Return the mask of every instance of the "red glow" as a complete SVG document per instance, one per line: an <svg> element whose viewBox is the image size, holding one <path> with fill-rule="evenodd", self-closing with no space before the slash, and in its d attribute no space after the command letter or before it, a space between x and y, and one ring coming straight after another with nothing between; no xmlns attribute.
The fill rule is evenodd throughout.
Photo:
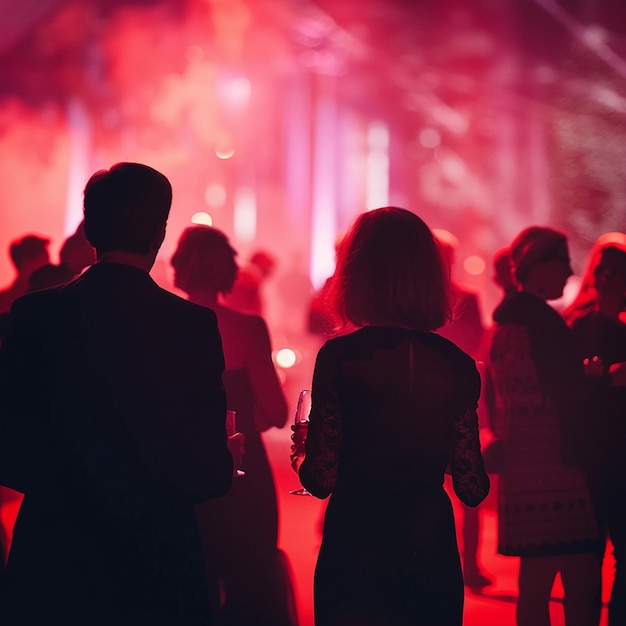
<svg viewBox="0 0 626 626"><path fill-rule="evenodd" d="M290 401L310 383L315 356L323 340L306 332L307 288L320 286L335 268L335 239L363 209L386 203L406 206L456 237L457 277L479 291L486 320L500 297L486 260L529 223L549 224L569 234L573 268L579 270L592 242L603 232L626 231L623 200L626 195L626 96L624 60L618 54L624 41L622 3L611 0L580 2L419 1L329 0L294 1L216 0L69 2L62 0L2 0L0 10L0 288L15 277L7 252L11 240L32 231L49 236L53 262L67 232L75 227L81 213L82 188L90 172L122 160L147 162L167 174L174 187L174 201L166 238L152 276L172 289L169 265L179 234L191 223L212 223L227 233L242 262L256 249L268 249L277 256L277 273L268 280L265 293L266 315L274 346L289 346L293 365L274 357ZM311 588L324 503L282 496L297 485L288 463L289 431L266 432L281 500L281 543L289 552L297 579L301 626L312 625ZM466 626L513 625L514 603L501 600L515 597L515 560L496 556L493 502L485 511L484 564L497 577L492 598L468 594ZM306 285L284 296L284 283ZM14 513L15 502L1 511L5 521ZM575 276L566 287L566 298L577 285Z"/></svg>

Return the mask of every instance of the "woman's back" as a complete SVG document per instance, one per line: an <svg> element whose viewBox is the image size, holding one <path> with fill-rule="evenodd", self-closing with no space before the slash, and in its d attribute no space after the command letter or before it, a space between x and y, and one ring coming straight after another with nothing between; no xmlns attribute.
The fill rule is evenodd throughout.
<svg viewBox="0 0 626 626"><path fill-rule="evenodd" d="M481 383L473 360L452 343L429 331L445 324L451 313L449 269L429 227L413 212L397 207L383 207L360 214L341 244L329 297L340 320L360 330L328 341L317 355L312 388L312 406L304 451L295 443L291 461L303 484L313 495L322 498L331 494L315 576L315 626L336 626L340 624L455 626L462 624L463 584L452 507L443 485L443 474L449 463L455 491L465 503L476 506L488 493L489 484L480 453L476 409Z"/></svg>
<svg viewBox="0 0 626 626"><path fill-rule="evenodd" d="M407 485L435 488L441 486L444 471L450 460L450 451L453 443L454 421L464 414L465 408L475 402L479 389L478 375L471 359L446 340L434 334L389 327L367 327L355 333L330 341L324 349L341 379L339 397L343 446L337 481L338 491L346 483L353 487L360 484L387 489Z"/></svg>
<svg viewBox="0 0 626 626"><path fill-rule="evenodd" d="M318 355L313 402L320 419L312 417L307 442L307 453L299 474L304 485L317 495L327 490L333 491L326 515L323 543L318 562L316 594L317 620L326 625L326 611L354 619L380 614L377 624L442 623L454 623L462 611L462 582L451 504L443 488L443 474L450 462L457 493L466 503L477 504L488 492L488 480L482 468L474 409L481 385L472 359L439 335L393 327L368 327L326 343ZM336 466L336 477L328 468Z"/></svg>

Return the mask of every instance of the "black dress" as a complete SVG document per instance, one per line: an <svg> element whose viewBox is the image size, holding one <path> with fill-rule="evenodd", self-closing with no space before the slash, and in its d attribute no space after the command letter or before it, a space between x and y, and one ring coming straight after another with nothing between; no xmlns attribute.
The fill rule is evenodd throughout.
<svg viewBox="0 0 626 626"><path fill-rule="evenodd" d="M480 389L480 379L473 360L449 341L435 334L392 327L366 327L349 335L329 340L318 354L313 381L313 405L306 445L306 457L299 472L302 484L319 498L332 494L327 510L323 538L315 574L315 626L350 624L385 626L412 625L461 626L463 606L463 584L451 503L443 488L444 472L449 466L455 491L464 503L476 507L488 494L489 482L483 466L475 411Z"/></svg>

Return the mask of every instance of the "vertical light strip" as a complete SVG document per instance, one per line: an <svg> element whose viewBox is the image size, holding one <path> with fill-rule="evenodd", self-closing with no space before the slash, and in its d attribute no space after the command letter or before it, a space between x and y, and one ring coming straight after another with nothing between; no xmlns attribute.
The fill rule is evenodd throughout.
<svg viewBox="0 0 626 626"><path fill-rule="evenodd" d="M322 96L317 100L315 115L315 134L314 141L311 233L311 281L315 288L320 288L324 282L334 271L334 241L336 234L336 192L335 185L337 173L337 166L335 162L337 131L337 115L335 103L331 98Z"/></svg>
<svg viewBox="0 0 626 626"><path fill-rule="evenodd" d="M303 120L312 120L311 104L311 86L304 76L297 76L284 87L284 96L286 116L285 123L285 146L286 156L285 160L286 202L289 212L292 227L298 231L308 229L311 191L311 139L310 132L311 124Z"/></svg>
<svg viewBox="0 0 626 626"><path fill-rule="evenodd" d="M389 131L385 123L380 121L374 121L369 124L367 131L367 147L368 151L366 162L366 208L370 210L389 204Z"/></svg>
<svg viewBox="0 0 626 626"><path fill-rule="evenodd" d="M240 187L235 193L233 223L235 236L242 241L250 242L254 240L256 236L257 226L257 206L255 193L253 189L248 187Z"/></svg>
<svg viewBox="0 0 626 626"><path fill-rule="evenodd" d="M82 102L77 98L71 98L67 106L67 112L69 139L69 162L64 224L64 235L69 235L75 231L83 216L82 204L84 186L91 172L89 172L91 147L91 128L89 116Z"/></svg>

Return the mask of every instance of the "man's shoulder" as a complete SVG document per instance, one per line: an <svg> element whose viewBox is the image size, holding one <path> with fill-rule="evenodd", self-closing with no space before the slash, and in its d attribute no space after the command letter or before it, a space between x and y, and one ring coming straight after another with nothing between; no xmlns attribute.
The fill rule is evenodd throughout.
<svg viewBox="0 0 626 626"><path fill-rule="evenodd" d="M21 309L44 315L54 310L68 310L81 307L81 303L96 303L100 307L104 301L114 310L123 311L150 319L159 320L166 324L182 325L194 328L198 325L217 325L215 313L209 309L190 302L158 285L147 272L117 267L111 269L106 267L87 271L70 283L30 294L21 298Z"/></svg>
<svg viewBox="0 0 626 626"><path fill-rule="evenodd" d="M161 318L164 322L177 323L195 328L196 324L201 325L213 324L217 327L217 318L215 313L212 309L193 303L170 291L158 285L150 276L146 274L147 279L136 286L135 301L144 314L157 318ZM125 294L121 297L125 297L129 294Z"/></svg>
<svg viewBox="0 0 626 626"><path fill-rule="evenodd" d="M173 312L182 316L186 316L191 319L196 319L202 321L211 320L218 321L215 313L212 309L193 303L155 284L156 288L155 294L155 298L160 298L164 306L169 308Z"/></svg>
<svg viewBox="0 0 626 626"><path fill-rule="evenodd" d="M12 307L12 312L42 311L42 306L47 306L58 300L59 289L56 287L25 294L14 300Z"/></svg>
<svg viewBox="0 0 626 626"><path fill-rule="evenodd" d="M86 291L96 292L101 291L110 297L118 298L127 302L132 301L152 310L156 313L160 311L184 314L201 318L214 317L214 313L210 310L195 304L158 285L147 272L133 267L115 264L100 264L93 266L75 280L60 289L69 296L73 293L79 294Z"/></svg>

